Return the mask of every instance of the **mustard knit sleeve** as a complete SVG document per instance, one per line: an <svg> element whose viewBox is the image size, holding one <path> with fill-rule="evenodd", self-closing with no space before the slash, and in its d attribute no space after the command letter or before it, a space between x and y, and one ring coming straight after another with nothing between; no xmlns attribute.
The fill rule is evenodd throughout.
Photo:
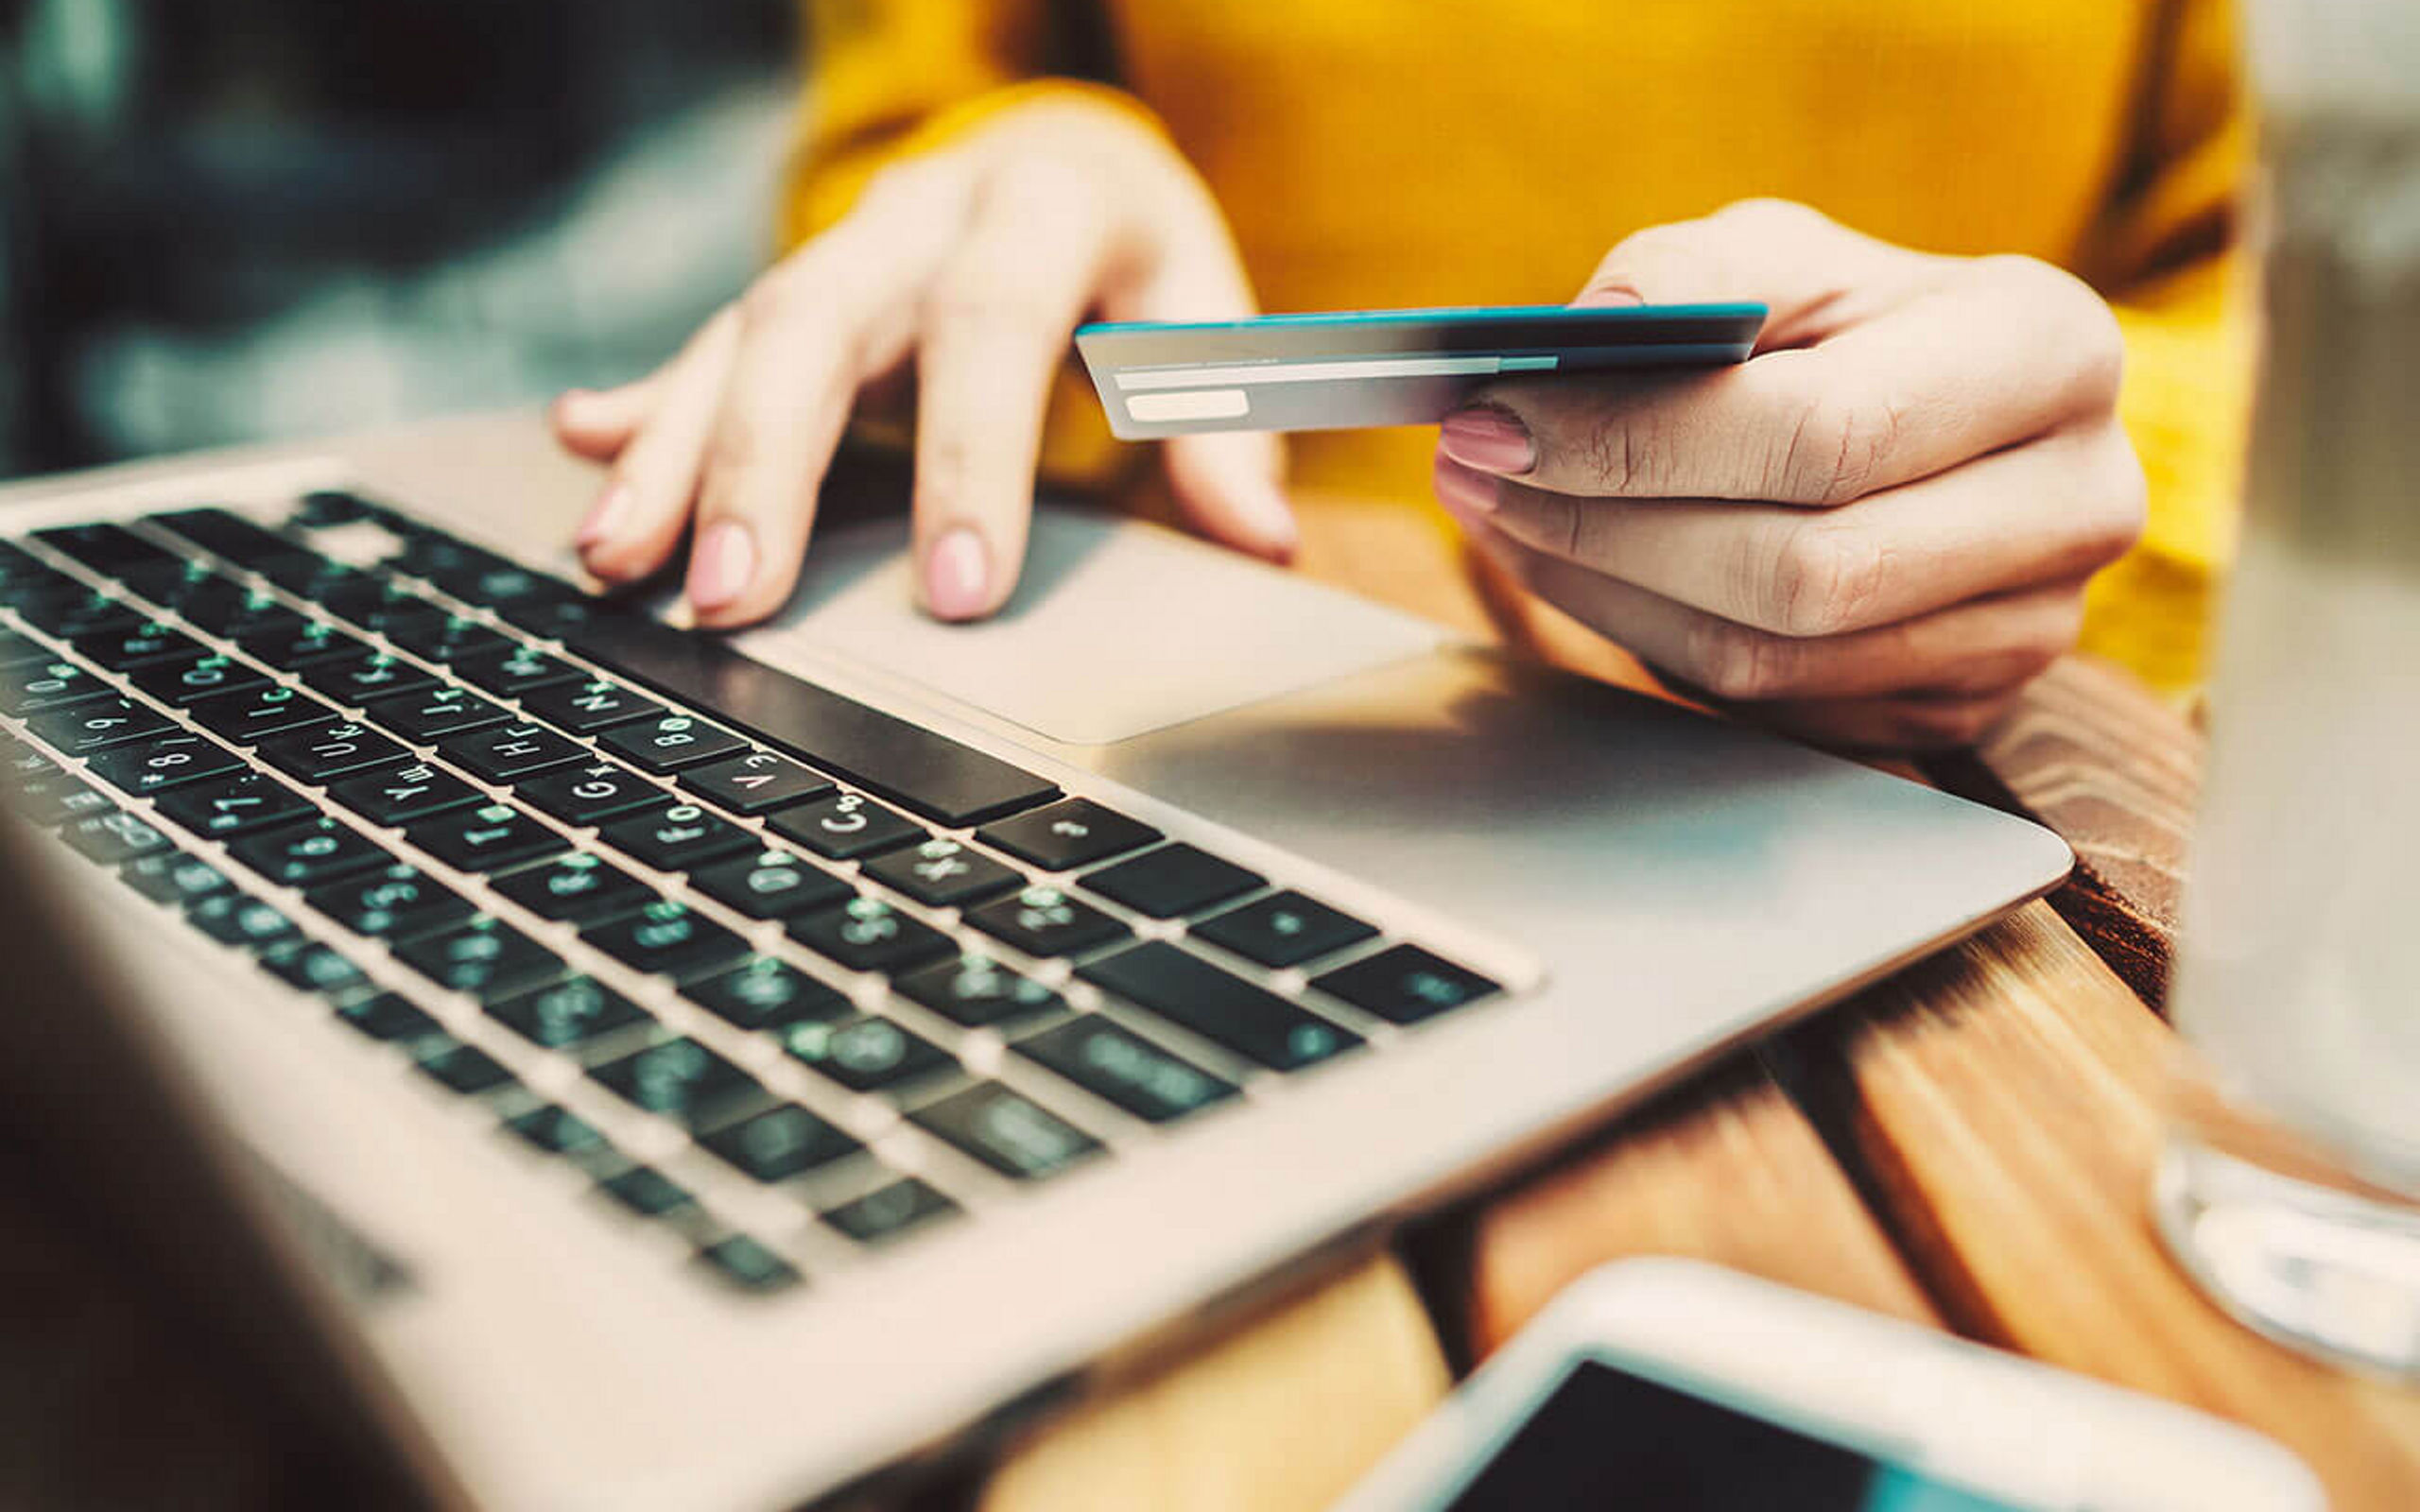
<svg viewBox="0 0 2420 1512"><path fill-rule="evenodd" d="M2231 0L2174 0L2164 15L2136 143L2118 197L2098 230L2084 269L2110 298L2125 335L2128 368L2119 407L2149 483L2149 524L2142 545L2092 584L2084 647L2123 662L2162 691L2184 697L2195 692L2205 670L2212 608L2233 550L2254 358L2253 290L2238 236L2250 135Z"/></svg>

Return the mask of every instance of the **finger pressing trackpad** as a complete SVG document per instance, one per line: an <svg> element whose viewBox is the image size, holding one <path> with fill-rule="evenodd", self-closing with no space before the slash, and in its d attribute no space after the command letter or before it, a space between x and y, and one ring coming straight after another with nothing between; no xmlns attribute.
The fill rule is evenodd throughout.
<svg viewBox="0 0 2420 1512"><path fill-rule="evenodd" d="M938 623L917 610L904 518L861 521L817 533L797 593L784 614L741 643L775 661L784 644L837 655L997 715L1052 740L1076 746L1114 743L1428 650L1445 636L1438 627L1158 528L1074 508L1046 507L1035 516L1023 579L1008 608L992 621L961 626Z"/></svg>

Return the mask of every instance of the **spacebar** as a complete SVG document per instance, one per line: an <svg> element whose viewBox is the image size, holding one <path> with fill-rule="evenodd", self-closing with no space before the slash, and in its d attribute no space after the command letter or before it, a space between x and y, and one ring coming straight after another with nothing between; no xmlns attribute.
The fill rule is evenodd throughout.
<svg viewBox="0 0 2420 1512"><path fill-rule="evenodd" d="M823 769L950 827L974 825L1059 796L1056 785L992 756L770 667L709 636L679 630L636 615L600 615L566 644L599 665L735 726Z"/></svg>

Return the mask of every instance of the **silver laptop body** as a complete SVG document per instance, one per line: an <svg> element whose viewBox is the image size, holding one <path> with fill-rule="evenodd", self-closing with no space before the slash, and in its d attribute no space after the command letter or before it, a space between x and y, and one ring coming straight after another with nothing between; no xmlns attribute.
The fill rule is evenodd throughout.
<svg viewBox="0 0 2420 1512"><path fill-rule="evenodd" d="M1028 1023L969 1028L737 913L697 908L943 1053L946 1064L900 1087L856 1092L787 1048L701 1010L669 977L639 974L381 832L378 838L646 1009L651 1037L688 1037L866 1148L783 1180L752 1180L673 1119L642 1112L590 1074L598 1055L544 1049L231 861L225 870L511 1073L507 1091L457 1094L409 1059L53 840L17 843L43 854L38 885L102 956L110 983L84 1010L122 1015L193 1090L176 1118L208 1120L258 1158L256 1220L283 1251L327 1256L307 1303L439 1497L510 1508L772 1508L844 1493L889 1469L984 1440L1111 1372L1378 1241L1392 1223L1500 1174L1738 1042L1978 928L2063 879L2071 856L2051 833L1892 777L1626 695L1526 668L1432 627L1148 526L1053 506L1038 521L1026 588L997 624L943 629L909 609L895 509L822 529L792 611L735 644L775 668L952 738L1267 879L1184 921L1155 919L1037 869L1132 930L1283 1001L1316 1025L1302 1070L1279 1072L1043 959L877 887L901 911L1062 993L1042 1027L1097 1013L1236 1092L1164 1123L1139 1116L1017 1049ZM307 490L340 487L549 571L595 478L554 455L535 421L516 417L21 485L0 491L0 531L20 543L41 526L217 504L276 523ZM920 1123L920 1114L976 1084L1002 1085L1100 1146L1020 1180ZM1195 936L1201 919L1290 887L1379 932L1305 966L1272 971ZM1398 1023L1309 983L1404 941L1502 987L1492 996ZM599 1191L596 1169L513 1138L499 1120L551 1100L696 1197L675 1216L641 1218ZM824 1216L908 1175L959 1210L868 1245ZM796 1267L804 1282L759 1294L724 1284L694 1257L719 1233L744 1233ZM152 799L130 805L172 839L209 857L224 851L166 819ZM313 538L334 556L361 547L359 530ZM996 1117L977 1138L1032 1135Z"/></svg>

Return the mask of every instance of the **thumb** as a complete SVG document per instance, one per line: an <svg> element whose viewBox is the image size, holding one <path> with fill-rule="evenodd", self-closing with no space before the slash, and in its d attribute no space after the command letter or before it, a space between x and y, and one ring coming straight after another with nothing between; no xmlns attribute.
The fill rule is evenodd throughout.
<svg viewBox="0 0 2420 1512"><path fill-rule="evenodd" d="M1773 198L1738 201L1704 217L1647 228L1631 235L1608 251L1573 302L1577 306L1747 301L1764 303L1770 312L1758 342L1759 352L1806 346L1928 287L1950 260L1911 251L1861 234L1804 205Z"/></svg>

